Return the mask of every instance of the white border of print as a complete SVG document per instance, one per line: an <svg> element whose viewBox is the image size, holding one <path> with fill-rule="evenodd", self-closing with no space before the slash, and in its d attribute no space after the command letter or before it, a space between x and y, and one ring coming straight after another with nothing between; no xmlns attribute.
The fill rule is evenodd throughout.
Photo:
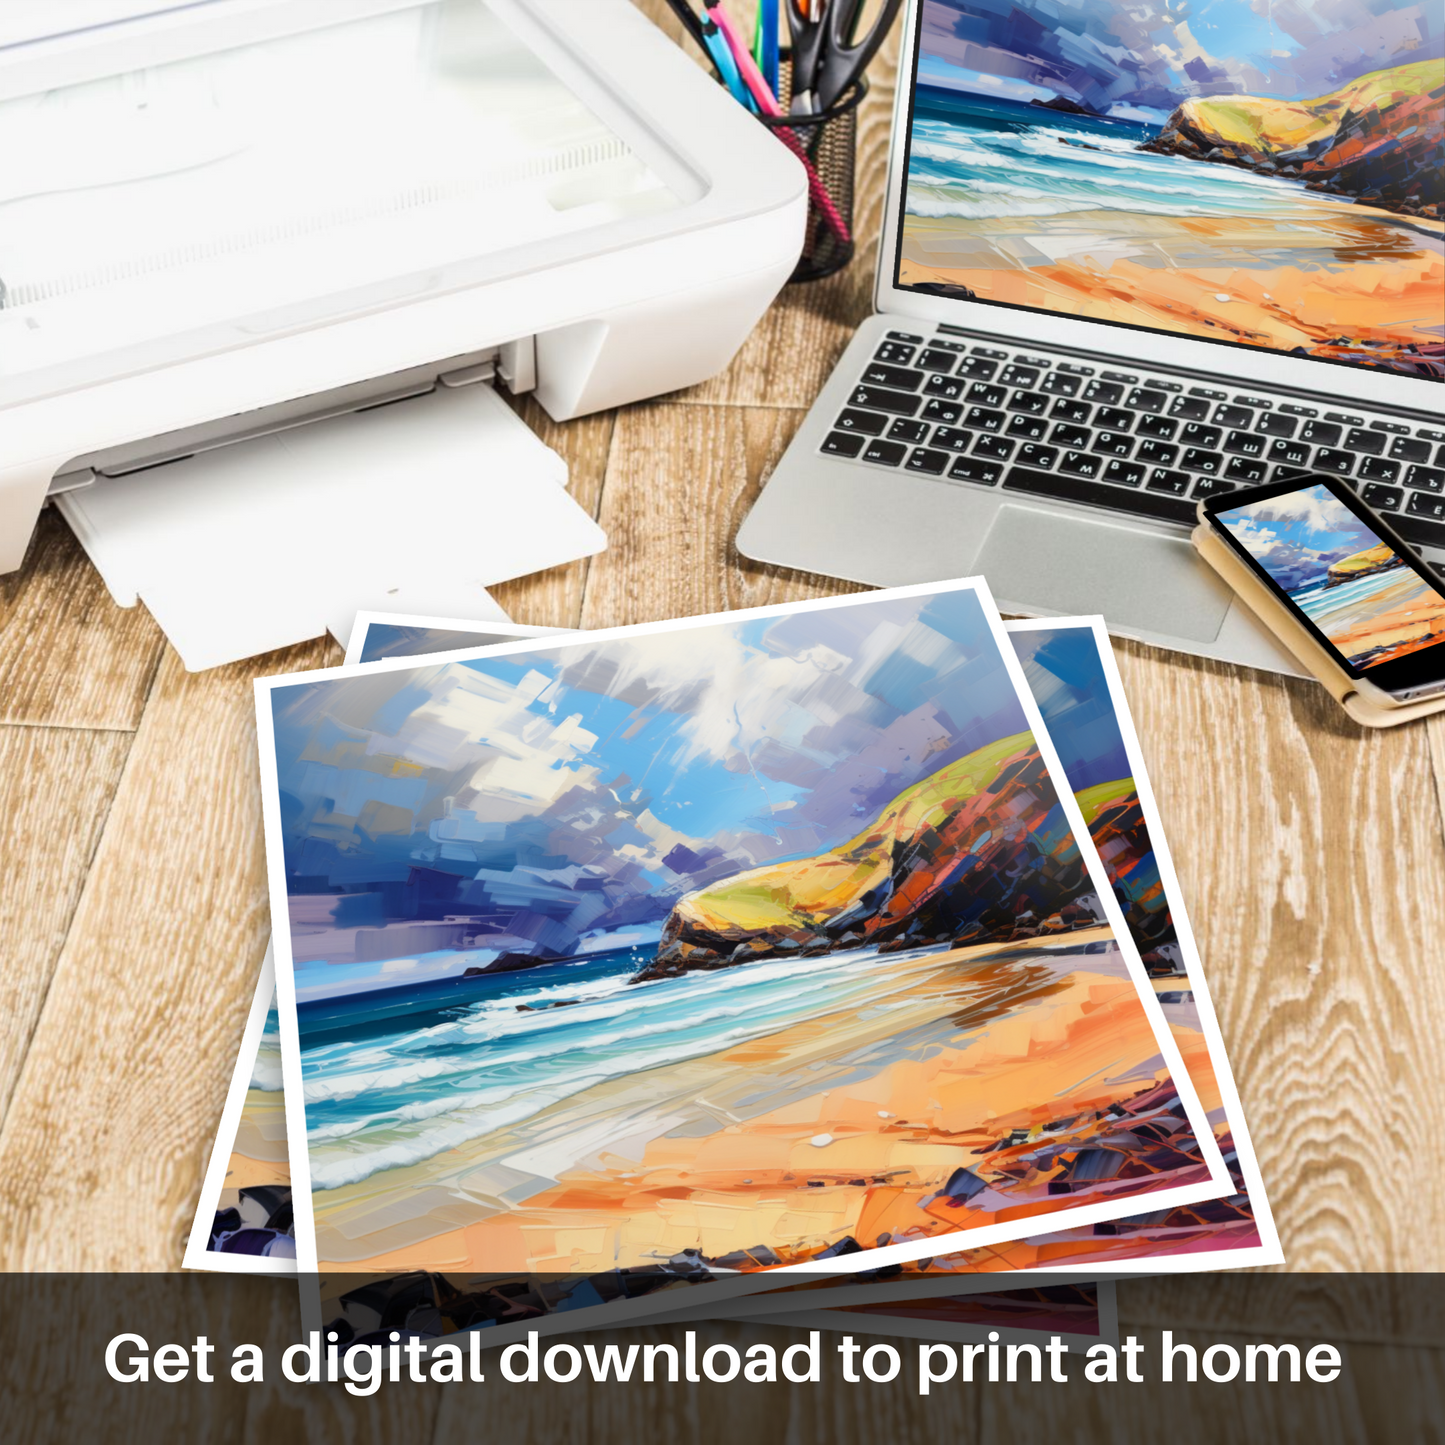
<svg viewBox="0 0 1445 1445"><path fill-rule="evenodd" d="M956 1249L982 1247L1039 1232L1049 1223L1057 1229L1082 1227L1126 1216L1144 1206L1161 1209L1218 1197L1234 1187L1161 1010L1146 1008L1146 1014L1210 1173L1210 1179L1144 1196L1070 1208L1013 1221L717 1280L708 1290L709 1301L777 1288L776 1280L789 1274L852 1273L939 1254L946 1241L957 1241ZM1045 727L982 577L588 632L584 638L524 640L485 649L487 658L592 646L615 639L661 634L882 602L893 597L926 597L968 590L978 598L1018 700L1052 777L1093 885L1141 1000L1152 1002L1153 992ZM287 929L275 933L277 987L299 1271L315 1278L318 1266L307 1147L291 941ZM380 660L361 668L334 668L255 681L269 883L274 917L286 917L287 908L271 692L354 676L431 667L470 660L480 648L427 656ZM608 1316L619 1323L659 1313L676 1300L653 1296L611 1304ZM321 1328L319 1287L303 1291L303 1317L308 1328ZM577 1327L571 1311L529 1323L543 1333ZM525 1334L521 1324L497 1328L496 1343Z"/></svg>
<svg viewBox="0 0 1445 1445"><path fill-rule="evenodd" d="M210 1230L225 1181L273 995L275 977L273 951L268 944L244 1028L238 1054L183 1259L184 1268L284 1278L294 1276L297 1267L293 1258L272 1260L262 1256L223 1253L208 1249Z"/></svg>
<svg viewBox="0 0 1445 1445"><path fill-rule="evenodd" d="M505 640L567 635L575 629L532 626L511 622L505 615L474 621L407 614L394 614L372 611L360 611L356 615L346 647L342 667L366 666L373 667L379 662L398 659L376 659L369 663L361 663L361 656L372 625L427 628L440 631L485 633ZM423 659L434 654L414 654L408 660L415 666L423 665ZM476 644L480 647L499 644Z"/></svg>

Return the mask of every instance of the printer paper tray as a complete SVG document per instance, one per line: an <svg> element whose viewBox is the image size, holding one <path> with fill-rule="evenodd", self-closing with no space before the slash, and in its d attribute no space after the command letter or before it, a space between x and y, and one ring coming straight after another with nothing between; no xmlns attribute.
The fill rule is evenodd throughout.
<svg viewBox="0 0 1445 1445"><path fill-rule="evenodd" d="M199 671L331 632L344 640L358 609L481 617L500 615L485 587L601 551L606 536L565 491L566 467L487 385L477 384L433 393L267 435L64 493L55 499L121 606L145 602L190 669Z"/></svg>

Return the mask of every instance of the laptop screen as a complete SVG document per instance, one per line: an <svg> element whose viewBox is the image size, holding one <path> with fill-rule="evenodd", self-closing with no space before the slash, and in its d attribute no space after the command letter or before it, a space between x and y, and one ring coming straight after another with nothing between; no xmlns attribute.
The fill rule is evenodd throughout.
<svg viewBox="0 0 1445 1445"><path fill-rule="evenodd" d="M1445 167L1445 67L1438 4L1383 0L1366 5L1317 0L1130 0L921 0L895 281L901 288L1445 379Z"/></svg>

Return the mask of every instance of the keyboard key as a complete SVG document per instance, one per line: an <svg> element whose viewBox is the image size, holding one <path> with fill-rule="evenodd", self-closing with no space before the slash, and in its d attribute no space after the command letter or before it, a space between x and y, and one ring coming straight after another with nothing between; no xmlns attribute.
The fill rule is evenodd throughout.
<svg viewBox="0 0 1445 1445"><path fill-rule="evenodd" d="M1091 450L1101 453L1125 458L1132 453L1134 442L1127 436L1109 432L1100 432L1094 439Z"/></svg>
<svg viewBox="0 0 1445 1445"><path fill-rule="evenodd" d="M1352 472L1355 458L1349 451L1321 446L1315 453L1314 466L1320 470L1347 476Z"/></svg>
<svg viewBox="0 0 1445 1445"><path fill-rule="evenodd" d="M1231 428L1248 428L1254 420L1255 412L1248 407L1226 404L1221 404L1215 410L1213 421L1219 426Z"/></svg>
<svg viewBox="0 0 1445 1445"><path fill-rule="evenodd" d="M1233 484L1214 477L1203 477L1196 481L1190 495L1196 499L1203 499L1235 490Z"/></svg>
<svg viewBox="0 0 1445 1445"><path fill-rule="evenodd" d="M1227 393L1213 389L1193 385L1188 392L1191 397L1207 399L1213 401L1224 401L1228 399Z"/></svg>
<svg viewBox="0 0 1445 1445"><path fill-rule="evenodd" d="M1336 412L1325 412L1325 421L1338 423L1348 426L1358 426L1363 427L1365 423L1363 418L1358 416Z"/></svg>
<svg viewBox="0 0 1445 1445"><path fill-rule="evenodd" d="M874 354L874 360L897 365L908 365L913 361L915 354L915 346L893 341L885 341Z"/></svg>
<svg viewBox="0 0 1445 1445"><path fill-rule="evenodd" d="M1388 454L1390 458L1401 461L1416 463L1424 463L1430 460L1431 447L1428 442L1414 439L1397 437L1391 443Z"/></svg>
<svg viewBox="0 0 1445 1445"><path fill-rule="evenodd" d="M1266 436L1282 438L1292 438L1296 433L1299 423L1294 417L1277 413L1260 415L1255 429Z"/></svg>
<svg viewBox="0 0 1445 1445"><path fill-rule="evenodd" d="M917 345L922 343L924 339L921 335L895 330L891 330L886 333L888 339Z"/></svg>
<svg viewBox="0 0 1445 1445"><path fill-rule="evenodd" d="M1085 400L1111 405L1116 404L1124 394L1124 387L1116 383L1096 379L1089 382L1084 393Z"/></svg>
<svg viewBox="0 0 1445 1445"><path fill-rule="evenodd" d="M977 356L971 356L966 358L959 364L957 374L967 378L985 381L991 380L999 368L996 361Z"/></svg>
<svg viewBox="0 0 1445 1445"><path fill-rule="evenodd" d="M1232 402L1236 405L1251 408L1269 410L1273 404L1270 400L1248 395L1235 395Z"/></svg>
<svg viewBox="0 0 1445 1445"><path fill-rule="evenodd" d="M1144 388L1136 388L1130 392L1126 403L1130 408L1147 413L1156 413L1162 411L1168 400L1167 395L1161 391Z"/></svg>
<svg viewBox="0 0 1445 1445"><path fill-rule="evenodd" d="M1003 472L1003 467L998 463L972 458L959 458L953 462L948 475L953 478L989 485L996 484Z"/></svg>
<svg viewBox="0 0 1445 1445"><path fill-rule="evenodd" d="M1074 475L1087 478L1098 477L1104 465L1103 459L1086 453L1074 451L1066 451L1059 467L1061 471Z"/></svg>
<svg viewBox="0 0 1445 1445"><path fill-rule="evenodd" d="M1031 388L1037 383L1040 372L1036 367L1015 364L1011 364L1005 367L999 378L1001 384L1008 386Z"/></svg>
<svg viewBox="0 0 1445 1445"><path fill-rule="evenodd" d="M1320 445L1333 447L1338 443L1343 432L1340 426L1316 420L1307 421L1300 435L1300 440Z"/></svg>
<svg viewBox="0 0 1445 1445"><path fill-rule="evenodd" d="M1445 442L1445 431L1441 431L1429 428L1422 427L1418 427L1415 433L1417 437L1434 442Z"/></svg>
<svg viewBox="0 0 1445 1445"><path fill-rule="evenodd" d="M1208 402L1199 397L1187 396L1179 396L1174 399L1169 408L1169 415L1182 420L1196 422L1202 421L1208 417L1212 408Z"/></svg>
<svg viewBox="0 0 1445 1445"><path fill-rule="evenodd" d="M1377 484L1369 484L1362 489L1361 496L1366 505L1380 511L1392 511L1398 509L1403 499L1403 492L1400 488Z"/></svg>
<svg viewBox="0 0 1445 1445"><path fill-rule="evenodd" d="M916 365L924 370L948 374L953 372L959 361L958 355L950 351L931 347L919 354Z"/></svg>
<svg viewBox="0 0 1445 1445"><path fill-rule="evenodd" d="M972 355L997 360L1008 360L1008 351L978 346L974 346L970 348ZM946 344L954 346L960 350L964 349L960 343L943 343L938 344Z"/></svg>
<svg viewBox="0 0 1445 1445"><path fill-rule="evenodd" d="M1269 451L1269 460L1294 468L1303 468L1308 464L1311 448L1299 442L1282 439L1276 439L1271 443Z"/></svg>
<svg viewBox="0 0 1445 1445"><path fill-rule="evenodd" d="M1098 427L1117 432L1129 432L1135 418L1133 413L1125 409L1101 405L1095 413L1094 422Z"/></svg>
<svg viewBox="0 0 1445 1445"><path fill-rule="evenodd" d="M820 449L825 453L847 457L856 457L863 448L866 438L863 434L833 431L826 436Z"/></svg>
<svg viewBox="0 0 1445 1445"><path fill-rule="evenodd" d="M1048 429L1048 424L1045 419L1033 416L1019 415L1013 418L1008 425L1006 434L1011 437L1023 438L1033 441L1042 440Z"/></svg>
<svg viewBox="0 0 1445 1445"><path fill-rule="evenodd" d="M1050 440L1063 446L1071 448L1087 448L1092 434L1085 428L1060 423L1054 427Z"/></svg>
<svg viewBox="0 0 1445 1445"><path fill-rule="evenodd" d="M917 448L908 457L907 470L933 475L943 475L950 460L949 452L923 448Z"/></svg>
<svg viewBox="0 0 1445 1445"><path fill-rule="evenodd" d="M969 349L965 343L936 336L929 342L933 348L948 350L960 356ZM982 348L974 347L973 352L980 355L1002 357L1007 353L986 351Z"/></svg>
<svg viewBox="0 0 1445 1445"><path fill-rule="evenodd" d="M1056 369L1062 372L1069 373L1086 378L1094 375L1094 368L1066 362L1059 362Z"/></svg>
<svg viewBox="0 0 1445 1445"><path fill-rule="evenodd" d="M1008 410L1033 415L1042 415L1048 410L1049 398L1040 392L1017 391L1009 400Z"/></svg>
<svg viewBox="0 0 1445 1445"><path fill-rule="evenodd" d="M1387 438L1378 431L1353 428L1346 434L1344 445L1347 450L1369 456L1378 456L1383 452Z"/></svg>
<svg viewBox="0 0 1445 1445"><path fill-rule="evenodd" d="M1156 467L1150 476L1147 487L1151 490L1169 493L1175 495L1184 495L1188 490L1190 479L1187 474L1179 471Z"/></svg>
<svg viewBox="0 0 1445 1445"><path fill-rule="evenodd" d="M1018 459L1021 465L1042 469L1051 469L1056 465L1059 453L1057 449L1051 446L1042 446L1029 443L1020 448Z"/></svg>
<svg viewBox="0 0 1445 1445"><path fill-rule="evenodd" d="M904 444L875 438L869 441L862 455L863 460L887 466L897 466L902 463L907 453L907 449Z"/></svg>
<svg viewBox="0 0 1445 1445"><path fill-rule="evenodd" d="M1180 460L1180 466L1189 470L1210 475L1222 474L1224 460L1221 454L1195 447L1185 450Z"/></svg>
<svg viewBox="0 0 1445 1445"><path fill-rule="evenodd" d="M1051 417L1063 421L1082 424L1088 421L1092 413L1092 408L1089 404L1076 400L1061 398L1054 403L1050 413Z"/></svg>
<svg viewBox="0 0 1445 1445"><path fill-rule="evenodd" d="M906 390L917 390L923 383L924 375L922 371L893 366L878 362L873 362L866 367L861 379L865 383Z"/></svg>
<svg viewBox="0 0 1445 1445"><path fill-rule="evenodd" d="M959 420L963 412L962 406L935 398L927 400L921 415L929 421L953 424Z"/></svg>
<svg viewBox="0 0 1445 1445"><path fill-rule="evenodd" d="M1397 513L1391 517L1392 525L1406 540L1416 546L1429 546L1445 548L1445 526L1438 522L1428 520L1420 516L1410 516L1403 513Z"/></svg>
<svg viewBox="0 0 1445 1445"><path fill-rule="evenodd" d="M1104 480L1118 485L1137 486L1144 480L1146 468L1134 462L1115 459L1108 462L1104 472Z"/></svg>
<svg viewBox="0 0 1445 1445"><path fill-rule="evenodd" d="M978 406L971 406L967 411L964 418L964 424L975 429L992 433L1001 431L1005 421L1005 415L1002 411L991 410Z"/></svg>
<svg viewBox="0 0 1445 1445"><path fill-rule="evenodd" d="M1106 380L1120 382L1131 386L1138 381L1138 377L1132 374L1107 370L1100 374Z"/></svg>
<svg viewBox="0 0 1445 1445"><path fill-rule="evenodd" d="M1002 405L1008 394L1005 387L976 382L968 390L966 400L971 403L989 407L998 407Z"/></svg>
<svg viewBox="0 0 1445 1445"><path fill-rule="evenodd" d="M1415 517L1422 517L1438 520L1445 520L1445 495L1429 495L1416 491L1410 495L1407 507L1408 515Z"/></svg>
<svg viewBox="0 0 1445 1445"><path fill-rule="evenodd" d="M1167 467L1173 464L1178 454L1178 447L1150 439L1141 443L1135 455L1137 460L1147 464Z"/></svg>
<svg viewBox="0 0 1445 1445"><path fill-rule="evenodd" d="M899 440L912 444L922 443L927 437L930 429L927 422L921 420L897 418L887 430L888 439Z"/></svg>
<svg viewBox="0 0 1445 1445"><path fill-rule="evenodd" d="M1445 445L1441 445L1435 454L1434 465L1438 467L1445 467Z"/></svg>
<svg viewBox="0 0 1445 1445"><path fill-rule="evenodd" d="M929 375L923 390L929 395L951 400L961 397L967 384L961 379L934 372Z"/></svg>
<svg viewBox="0 0 1445 1445"><path fill-rule="evenodd" d="M1281 411L1287 414L1304 418L1312 418L1318 416L1317 410L1291 403L1283 403L1280 407Z"/></svg>
<svg viewBox="0 0 1445 1445"><path fill-rule="evenodd" d="M844 410L835 423L835 429L842 431L854 431L869 435L881 435L888 425L888 418L882 415L854 410Z"/></svg>
<svg viewBox="0 0 1445 1445"><path fill-rule="evenodd" d="M1135 514L1186 523L1195 521L1195 507L1185 499L1146 490L1129 490L1077 476L1040 472L1014 465L1004 480L1005 489L1094 505Z"/></svg>
<svg viewBox="0 0 1445 1445"><path fill-rule="evenodd" d="M1357 475L1364 480L1382 482L1394 482L1398 476L1401 465L1397 462L1374 457L1363 459Z"/></svg>
<svg viewBox="0 0 1445 1445"><path fill-rule="evenodd" d="M1183 444L1204 448L1213 448L1218 447L1222 434L1218 427L1200 425L1195 422L1184 425L1179 439Z"/></svg>
<svg viewBox="0 0 1445 1445"><path fill-rule="evenodd" d="M865 408L897 415L912 416L916 414L921 404L920 398L916 395L873 386L859 385L849 399L851 407Z"/></svg>
<svg viewBox="0 0 1445 1445"><path fill-rule="evenodd" d="M1146 415L1139 418L1135 430L1137 435L1164 440L1172 440L1176 433L1180 423L1167 417Z"/></svg>
<svg viewBox="0 0 1445 1445"><path fill-rule="evenodd" d="M1001 460L1009 459L1013 451L1015 443L999 437L985 435L979 437L974 446L972 456Z"/></svg>
<svg viewBox="0 0 1445 1445"><path fill-rule="evenodd" d="M1406 472L1405 483L1408 487L1431 492L1438 493L1445 489L1445 470L1422 466L1410 466Z"/></svg>
<svg viewBox="0 0 1445 1445"><path fill-rule="evenodd" d="M1265 452L1266 438L1257 433L1242 431L1231 431L1225 440L1223 450L1228 453L1248 457L1261 457Z"/></svg>
<svg viewBox="0 0 1445 1445"><path fill-rule="evenodd" d="M974 440L976 433L958 428L945 426L936 428L932 440L932 445L955 452L965 452Z"/></svg>
<svg viewBox="0 0 1445 1445"><path fill-rule="evenodd" d="M1044 378L1041 389L1049 394L1068 397L1077 396L1082 380L1078 377L1056 369Z"/></svg>
<svg viewBox="0 0 1445 1445"><path fill-rule="evenodd" d="M1244 457L1234 457L1228 461L1223 475L1234 482L1255 483L1263 481L1268 471L1267 465L1263 461Z"/></svg>

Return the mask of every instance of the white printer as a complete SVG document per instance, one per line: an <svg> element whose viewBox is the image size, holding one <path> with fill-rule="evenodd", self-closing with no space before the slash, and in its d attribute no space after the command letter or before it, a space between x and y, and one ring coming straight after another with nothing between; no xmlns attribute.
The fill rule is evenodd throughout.
<svg viewBox="0 0 1445 1445"><path fill-rule="evenodd" d="M447 614L470 589L564 559L527 543L540 518L571 556L603 545L568 533L564 476L489 387L531 392L558 421L686 386L722 370L787 278L802 245L807 181L797 160L625 0L51 0L7 6L0 20L0 573L17 568L46 497L56 496L121 603L143 598L159 616L230 615L307 582L267 626L182 655L196 667L312 635L358 606ZM509 521L506 500L520 486L535 500Z"/></svg>

